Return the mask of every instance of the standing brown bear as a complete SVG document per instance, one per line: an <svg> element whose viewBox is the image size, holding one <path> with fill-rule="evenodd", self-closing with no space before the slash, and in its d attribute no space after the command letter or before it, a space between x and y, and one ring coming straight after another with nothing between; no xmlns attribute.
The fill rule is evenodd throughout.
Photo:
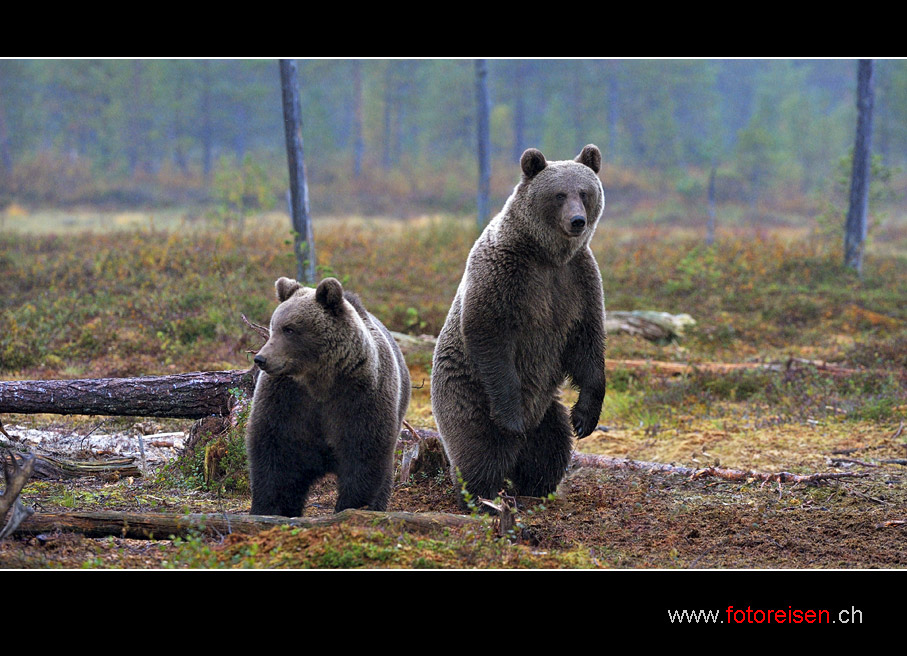
<svg viewBox="0 0 907 656"><path fill-rule="evenodd" d="M590 434L598 423L606 387L604 363L605 341L603 292L600 272L589 245L604 206L604 192L597 174L602 163L599 148L588 144L574 160L548 162L540 150L528 148L521 157L522 178L500 212L487 226L474 245L434 353L431 382L432 408L455 482L459 473L470 494L494 499L503 489L518 495L544 496L554 491L564 475L571 456L573 432L580 439ZM570 413L558 400L559 388L567 377L580 393Z"/></svg>
<svg viewBox="0 0 907 656"><path fill-rule="evenodd" d="M279 304L271 318L269 339L253 359L260 369L247 426L246 442L252 492L252 514L301 516L311 484L328 473L337 474L338 488L335 512L348 508L387 509L393 481L394 449L410 399L411 380L400 349L386 328L366 309L356 295L344 291L338 279L326 278L314 290L285 277L275 283Z"/></svg>

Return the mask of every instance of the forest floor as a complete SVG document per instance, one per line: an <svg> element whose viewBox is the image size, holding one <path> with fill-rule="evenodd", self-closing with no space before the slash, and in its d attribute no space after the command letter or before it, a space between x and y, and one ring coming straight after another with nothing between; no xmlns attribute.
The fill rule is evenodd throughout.
<svg viewBox="0 0 907 656"><path fill-rule="evenodd" d="M522 501L503 524L498 516L461 510L461 491L431 457L395 486L388 512L467 516L469 520L428 528L358 514L336 524L270 527L256 533L195 531L146 539L94 537L62 528L34 533L23 529L0 542L0 569L211 569L216 568L597 569L898 569L907 567L907 382L904 357L907 333L904 252L876 253L863 280L850 278L808 238L731 237L712 250L665 236L656 247L649 227L599 244L610 308L689 312L698 322L677 344L657 345L624 334L609 337L609 388L599 430L575 445L578 452L688 468L673 472L641 467L572 466L554 498ZM292 267L273 234L240 239L160 232L117 239L96 234L74 239L10 236L0 256L4 301L0 339L4 379L99 377L248 367L248 353L260 344L236 317L242 313L263 324L272 309L272 279ZM436 335L473 236L431 223L408 235L337 229L319 232L322 273L342 274L391 329ZM36 514L97 512L205 514L216 517L247 513L251 502L241 469L213 484L201 474L204 458L174 449L146 467L145 476L31 480L20 497ZM189 432L192 421L117 418L98 429L98 417L4 415L1 421L19 449L26 429L48 429L85 439L99 431L127 436ZM408 357L415 388L408 420L418 428L432 430L428 359ZM307 517L331 516L336 482L328 477L314 491L304 512ZM839 474L817 482L765 482L758 473ZM710 467L751 472L734 480L688 472ZM791 361L795 357L814 364L761 370L758 363ZM826 362L853 369L847 376L833 375L821 365ZM223 288L237 292L223 301Z"/></svg>
<svg viewBox="0 0 907 656"><path fill-rule="evenodd" d="M854 475L811 483L764 482L753 475L734 480L636 468L572 467L554 498L523 503L514 513L512 530L505 530L494 516L473 512L474 523L426 532L355 517L343 524L292 530L270 527L255 536L199 534L150 540L127 539L116 535L92 538L65 530L17 535L0 542L0 568L210 568L214 567L323 568L896 568L907 566L907 489L905 485L905 437L896 425L872 422L839 423L822 421L814 424L782 423L753 430L730 421L719 426L690 423L685 430L661 432L642 428L602 429L577 444L580 451L645 462L676 463L702 470L710 466L754 472L847 473ZM32 481L23 492L23 500L40 514L90 512L247 514L249 495L216 493L173 484L173 477L153 475L116 480L87 477L58 481ZM442 470L428 466L396 485L388 512L463 514L459 491ZM332 515L336 481L329 477L315 488L304 513L308 518Z"/></svg>

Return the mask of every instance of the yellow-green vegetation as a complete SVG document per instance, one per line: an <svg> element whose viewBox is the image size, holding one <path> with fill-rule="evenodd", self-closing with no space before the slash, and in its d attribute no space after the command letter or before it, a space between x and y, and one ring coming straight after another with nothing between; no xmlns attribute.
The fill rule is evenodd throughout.
<svg viewBox="0 0 907 656"><path fill-rule="evenodd" d="M716 244L708 248L695 231L636 218L627 222L608 216L593 240L610 309L689 313L696 321L677 345L661 346L619 333L608 338L609 386L601 421L606 427L576 445L585 452L698 467L711 465L765 471L851 471L864 466L833 461L836 450L863 460L872 478L856 478L822 487L777 487L597 471L571 477L551 507L520 515L521 529L503 537L486 521L480 528L427 536L369 526L269 530L253 538L234 536L217 541L196 536L137 547L127 541L89 541L79 567L508 568L750 566L893 566L907 562L897 544L898 528L876 529L903 508L902 465L881 462L906 457L897 430L907 415L907 228L892 220L873 234L862 279L841 266L840 246L821 231L783 225L767 230L737 224L720 230ZM267 214L215 226L172 215L167 222L140 221L112 230L0 233L0 375L3 379L120 376L245 367L262 340L240 318L266 325L274 306L273 280L296 273L286 216ZM432 217L409 220L320 219L314 223L319 274L338 276L392 330L414 334L438 334L477 231L472 220ZM148 481L108 481L87 489L72 483L31 483L24 492L48 508L63 510L247 511L248 491L241 423L222 434L203 436L198 447ZM458 512L458 491L442 472L422 473L396 487L391 510ZM419 428L434 428L430 405L430 352L408 356L414 384L409 420ZM59 567L45 547L12 551L4 544L0 561L15 567ZM833 533L837 526L853 526L854 540L820 552L808 540L818 521ZM625 363L631 360L693 363L697 367L677 376ZM715 363L781 363L781 369L718 370ZM851 371L836 376L818 366L825 361ZM332 506L328 492L316 497L318 513ZM791 357L812 362L784 368Z"/></svg>
<svg viewBox="0 0 907 656"><path fill-rule="evenodd" d="M274 306L273 281L278 275L295 275L295 265L285 224L269 214L249 219L244 230L206 229L185 221L164 229L149 226L126 231L0 235L0 303L0 372L9 377L31 370L95 373L99 371L154 373L177 369L248 366L246 351L256 339L243 325L240 314L264 323ZM649 309L690 313L697 321L678 350L666 350L635 339L612 338L608 357L734 361L795 356L865 365L904 364L907 306L903 301L906 251L890 252L891 242L905 237L891 229L886 255L871 254L863 280L841 266L840 247L803 230L727 229L712 248L686 231L654 226L617 228L606 221L592 243L602 270L608 308L619 310ZM441 217L407 221L315 221L319 273L341 277L392 330L438 334L476 232L472 222Z"/></svg>

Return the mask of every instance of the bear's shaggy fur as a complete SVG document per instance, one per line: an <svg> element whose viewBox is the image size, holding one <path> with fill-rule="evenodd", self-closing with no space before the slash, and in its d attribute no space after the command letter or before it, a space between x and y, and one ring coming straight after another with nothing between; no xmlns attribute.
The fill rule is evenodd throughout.
<svg viewBox="0 0 907 656"><path fill-rule="evenodd" d="M410 377L400 349L386 328L364 308L357 296L345 291L335 278L325 278L316 289L304 287L294 280L280 277L275 283L279 304L271 318L269 339L254 358L261 371L256 385L247 426L246 441L252 491L252 514L301 516L311 484L328 473L335 473L339 483L335 511L351 508L386 509L392 489L395 445L410 398Z"/></svg>
<svg viewBox="0 0 907 656"><path fill-rule="evenodd" d="M588 435L597 427L605 392L604 354L605 350L604 305L601 276L589 244L604 206L604 193L598 175L602 159L597 146L587 145L574 160L548 162L539 150L527 149L521 157L522 178L500 212L487 226L471 250L461 282L436 345L431 381L432 407L455 482L459 474L471 494L492 499L505 490L518 495L544 496L555 491L569 464L574 430L578 439ZM559 388L567 377L580 393L570 413L558 400Z"/></svg>

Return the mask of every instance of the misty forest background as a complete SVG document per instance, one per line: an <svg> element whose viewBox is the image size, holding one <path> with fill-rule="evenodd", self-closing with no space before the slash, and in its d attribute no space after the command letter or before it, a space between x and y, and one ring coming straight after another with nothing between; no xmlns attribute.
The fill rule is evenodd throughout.
<svg viewBox="0 0 907 656"><path fill-rule="evenodd" d="M857 121L857 60L681 60L489 59L483 69L473 59L297 59L297 80L316 276L336 275L394 331L436 335L441 328L482 217L484 161L490 170L488 215L498 211L520 177L519 158L525 147L539 147L549 159L573 158L587 142L601 147L607 206L592 246L603 272L609 309L689 313L698 322L672 351L635 338L610 340L609 357L733 361L791 356L864 364L901 362L906 335L903 295L907 137L907 60L874 60L867 265L855 273L844 266L844 233ZM256 338L239 317L265 323L273 308L273 279L299 272L294 243L306 238L292 228L284 113L279 60L0 59L0 372L9 377L83 377L246 366ZM484 134L481 106L487 106L487 139ZM714 247L707 225L715 218Z"/></svg>
<svg viewBox="0 0 907 656"><path fill-rule="evenodd" d="M488 60L493 209L497 209L516 181L518 157L525 147L540 147L549 159L571 158L588 142L603 150L605 187L611 201L666 188L690 198L702 198L711 166L716 166L718 199L783 210L778 200L829 193L829 182L850 171L840 163L854 145L856 68L855 60ZM0 207L15 203L63 206L82 203L153 207L224 200L228 178L245 170L245 199L233 199L233 205L285 205L286 161L278 64L273 60L11 60L0 60ZM476 109L474 60L299 60L298 67L303 134L312 213L404 216L428 212L463 214L476 211ZM873 151L882 167L900 167L907 156L907 60L876 61Z"/></svg>

